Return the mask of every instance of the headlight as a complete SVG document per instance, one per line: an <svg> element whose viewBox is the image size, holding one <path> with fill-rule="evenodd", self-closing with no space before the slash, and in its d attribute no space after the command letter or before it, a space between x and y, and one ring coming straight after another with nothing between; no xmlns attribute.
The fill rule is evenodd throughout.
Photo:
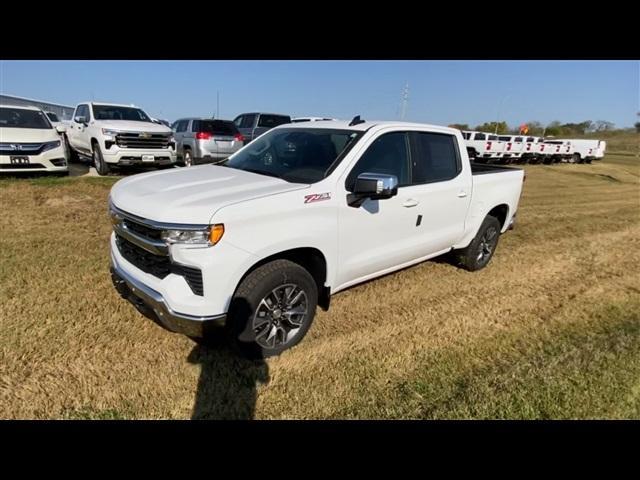
<svg viewBox="0 0 640 480"><path fill-rule="evenodd" d="M212 246L219 242L224 233L224 224L216 224L206 229L200 230L164 230L161 235L162 239L169 244L173 244L177 243L182 244L208 245Z"/></svg>
<svg viewBox="0 0 640 480"><path fill-rule="evenodd" d="M55 141L44 143L41 151L43 152L60 147L62 141L58 140L56 141Z"/></svg>
<svg viewBox="0 0 640 480"><path fill-rule="evenodd" d="M106 136L110 136L114 137L121 132L114 130L102 128L102 133Z"/></svg>

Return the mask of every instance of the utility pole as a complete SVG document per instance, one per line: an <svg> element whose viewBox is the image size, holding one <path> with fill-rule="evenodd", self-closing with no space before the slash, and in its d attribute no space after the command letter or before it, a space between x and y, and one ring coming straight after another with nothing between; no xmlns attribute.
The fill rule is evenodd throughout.
<svg viewBox="0 0 640 480"><path fill-rule="evenodd" d="M217 99L216 114L216 118L219 118L219 89L217 92Z"/></svg>
<svg viewBox="0 0 640 480"><path fill-rule="evenodd" d="M409 91L409 86L408 82L407 82L403 90L401 104L400 120L404 121L406 113L408 103Z"/></svg>

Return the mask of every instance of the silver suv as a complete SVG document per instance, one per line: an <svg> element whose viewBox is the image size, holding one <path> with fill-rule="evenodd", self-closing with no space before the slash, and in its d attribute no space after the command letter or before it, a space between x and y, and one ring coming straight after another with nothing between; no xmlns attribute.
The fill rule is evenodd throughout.
<svg viewBox="0 0 640 480"><path fill-rule="evenodd" d="M177 153L184 166L190 166L200 163L216 163L225 159L240 149L244 144L244 139L232 121L206 118L185 118L175 121L171 127L174 132L174 136L176 143Z"/></svg>

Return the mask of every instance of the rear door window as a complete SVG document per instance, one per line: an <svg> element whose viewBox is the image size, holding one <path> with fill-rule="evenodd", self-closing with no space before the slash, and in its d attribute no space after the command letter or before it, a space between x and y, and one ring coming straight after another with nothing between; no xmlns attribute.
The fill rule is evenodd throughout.
<svg viewBox="0 0 640 480"><path fill-rule="evenodd" d="M476 133L474 139L477 140L486 140L486 135L483 133Z"/></svg>
<svg viewBox="0 0 640 480"><path fill-rule="evenodd" d="M412 142L413 147L412 152L412 184L416 185L450 180L456 177L461 171L461 163L458 151L456 138L452 135L426 132L411 132Z"/></svg>
<svg viewBox="0 0 640 480"><path fill-rule="evenodd" d="M242 116L242 121L240 125L240 128L253 128L256 116L255 114L248 114Z"/></svg>

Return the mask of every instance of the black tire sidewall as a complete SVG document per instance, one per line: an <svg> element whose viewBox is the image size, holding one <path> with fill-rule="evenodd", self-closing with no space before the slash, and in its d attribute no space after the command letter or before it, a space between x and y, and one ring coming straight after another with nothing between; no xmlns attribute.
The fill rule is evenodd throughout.
<svg viewBox="0 0 640 480"><path fill-rule="evenodd" d="M493 257L498 246L501 228L499 220L492 216L487 216L481 225L476 235L468 247L462 250L458 256L459 261L467 270L472 271L480 270L488 265ZM479 264L477 257L482 238L487 230L494 226L497 232L495 243L489 256L486 260Z"/></svg>
<svg viewBox="0 0 640 480"><path fill-rule="evenodd" d="M94 160L94 165L98 174L101 175L107 175L109 172L109 166L105 162L99 145L94 143L94 154L93 152Z"/></svg>
<svg viewBox="0 0 640 480"><path fill-rule="evenodd" d="M253 358L264 358L277 355L296 345L303 339L313 323L318 299L317 286L312 276L302 267L292 262L277 260L255 270L244 279L233 298L230 309L228 327L233 341L245 356ZM307 295L308 307L307 318L294 339L288 344L272 349L266 349L255 342L255 334L253 330L253 316L261 300L270 292L277 287L287 283L294 283L301 287ZM277 269L268 268L278 262Z"/></svg>

